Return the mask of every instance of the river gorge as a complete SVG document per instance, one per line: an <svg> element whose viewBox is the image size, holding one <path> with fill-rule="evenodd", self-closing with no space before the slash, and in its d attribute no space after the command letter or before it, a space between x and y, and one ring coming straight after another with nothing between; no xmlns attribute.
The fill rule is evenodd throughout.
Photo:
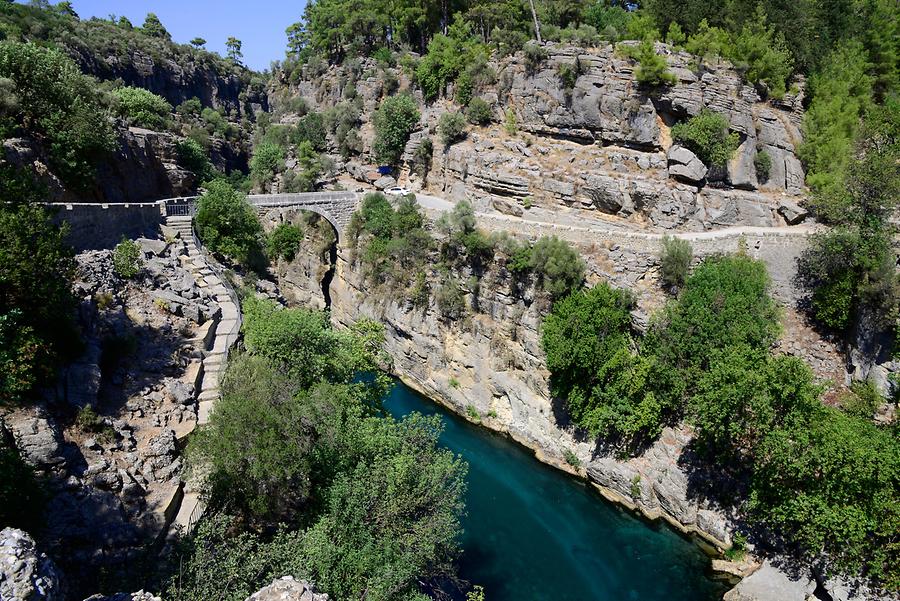
<svg viewBox="0 0 900 601"><path fill-rule="evenodd" d="M396 382L386 400L386 409L397 418L415 412L440 415L445 427L440 443L469 462L467 512L464 518L460 577L484 587L486 595L492 601L550 600L559 601L657 601L709 601L720 599L727 587L708 578L709 560L692 542L662 524L647 522L603 499L583 482L539 462L529 452L507 438L471 424L422 396L400 382Z"/></svg>

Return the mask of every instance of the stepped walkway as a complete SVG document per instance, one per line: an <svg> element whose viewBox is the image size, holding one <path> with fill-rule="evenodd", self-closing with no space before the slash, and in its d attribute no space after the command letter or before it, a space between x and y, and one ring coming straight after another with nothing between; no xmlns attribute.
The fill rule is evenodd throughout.
<svg viewBox="0 0 900 601"><path fill-rule="evenodd" d="M215 262L206 255L194 233L191 216L168 216L165 223L184 240L188 249L188 255L182 257L183 267L191 272L199 286L207 289L220 308L219 318L208 322L195 339L195 343L205 355L202 364L197 391L198 410L197 425L207 424L211 408L220 395L219 385L230 349L238 339L241 326L241 313L236 293L222 276L220 269ZM190 531L204 511L198 492L191 482L186 482L180 506L174 520L175 524L185 531Z"/></svg>

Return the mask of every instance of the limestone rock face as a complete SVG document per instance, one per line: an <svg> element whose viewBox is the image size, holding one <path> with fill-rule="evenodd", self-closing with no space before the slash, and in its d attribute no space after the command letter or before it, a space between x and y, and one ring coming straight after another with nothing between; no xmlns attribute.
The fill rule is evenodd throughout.
<svg viewBox="0 0 900 601"><path fill-rule="evenodd" d="M313 587L308 583L301 580L299 581L290 576L286 576L261 589L246 599L246 601L328 601L328 595L316 593Z"/></svg>
<svg viewBox="0 0 900 601"><path fill-rule="evenodd" d="M758 570L743 580L725 594L724 601L806 601L816 588L816 583L807 574L800 574L792 576L774 566L767 560Z"/></svg>
<svg viewBox="0 0 900 601"><path fill-rule="evenodd" d="M674 144L669 150L667 154L669 175L687 182L696 184L701 182L706 177L707 169L703 162L694 153L688 149Z"/></svg>
<svg viewBox="0 0 900 601"><path fill-rule="evenodd" d="M34 539L24 531L12 528L5 528L0 533L0 598L4 601L65 601L65 590L61 576L52 560L36 548Z"/></svg>
<svg viewBox="0 0 900 601"><path fill-rule="evenodd" d="M6 421L15 438L17 446L26 462L39 469L47 470L60 466L66 462L62 454L62 438L56 422L50 414L42 408L38 407L33 413L18 413L8 417Z"/></svg>
<svg viewBox="0 0 900 601"><path fill-rule="evenodd" d="M187 195L197 183L194 174L180 167L177 162L176 139L173 135L139 128L130 128L119 132L119 146L114 155L99 166L97 180L101 199L110 202L132 202Z"/></svg>

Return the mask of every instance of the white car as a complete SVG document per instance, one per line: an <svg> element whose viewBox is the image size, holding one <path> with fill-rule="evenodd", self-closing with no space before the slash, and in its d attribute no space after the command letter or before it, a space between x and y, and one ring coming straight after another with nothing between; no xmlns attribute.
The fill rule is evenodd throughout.
<svg viewBox="0 0 900 601"><path fill-rule="evenodd" d="M390 188L385 189L385 194L392 196L405 196L411 193L411 191L404 187L400 186L395 186Z"/></svg>

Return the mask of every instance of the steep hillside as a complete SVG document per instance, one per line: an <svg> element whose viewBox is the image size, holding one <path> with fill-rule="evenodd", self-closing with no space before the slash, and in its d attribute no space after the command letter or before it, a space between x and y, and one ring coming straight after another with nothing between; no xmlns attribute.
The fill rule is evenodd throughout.
<svg viewBox="0 0 900 601"><path fill-rule="evenodd" d="M467 125L457 141L444 145L438 128L442 115L465 111L451 99L427 104L401 68L368 59L332 68L317 77L305 72L299 82L278 84L272 89L273 109L281 124L294 125L303 116L295 110L300 98L304 111L320 111L334 128L328 135L328 150L336 155L338 172L344 169L360 182L374 183L381 176L375 171L373 115L394 82L411 91L422 116L408 142L397 178L417 189L498 205L517 213L529 205L562 206L591 210L635 225L674 229L702 230L733 225L772 226L794 224L803 220L804 172L796 153L801 140L802 89L777 101L765 101L726 61L714 66L699 66L690 55L660 44L658 49L679 81L663 90L649 90L635 81L635 63L608 45L590 49L552 44L538 65L530 65L524 51L502 59L495 57L484 65L484 82L474 92L490 109L482 125ZM672 127L706 110L723 116L738 139L737 151L725 166L707 168L691 152L672 142ZM347 111L355 110L359 120L360 153L346 152L337 127ZM416 173L417 150L427 138L435 148L423 178ZM762 154L771 163L764 173L754 165ZM568 70L575 75L565 83L559 74ZM451 85L446 97L455 95Z"/></svg>

